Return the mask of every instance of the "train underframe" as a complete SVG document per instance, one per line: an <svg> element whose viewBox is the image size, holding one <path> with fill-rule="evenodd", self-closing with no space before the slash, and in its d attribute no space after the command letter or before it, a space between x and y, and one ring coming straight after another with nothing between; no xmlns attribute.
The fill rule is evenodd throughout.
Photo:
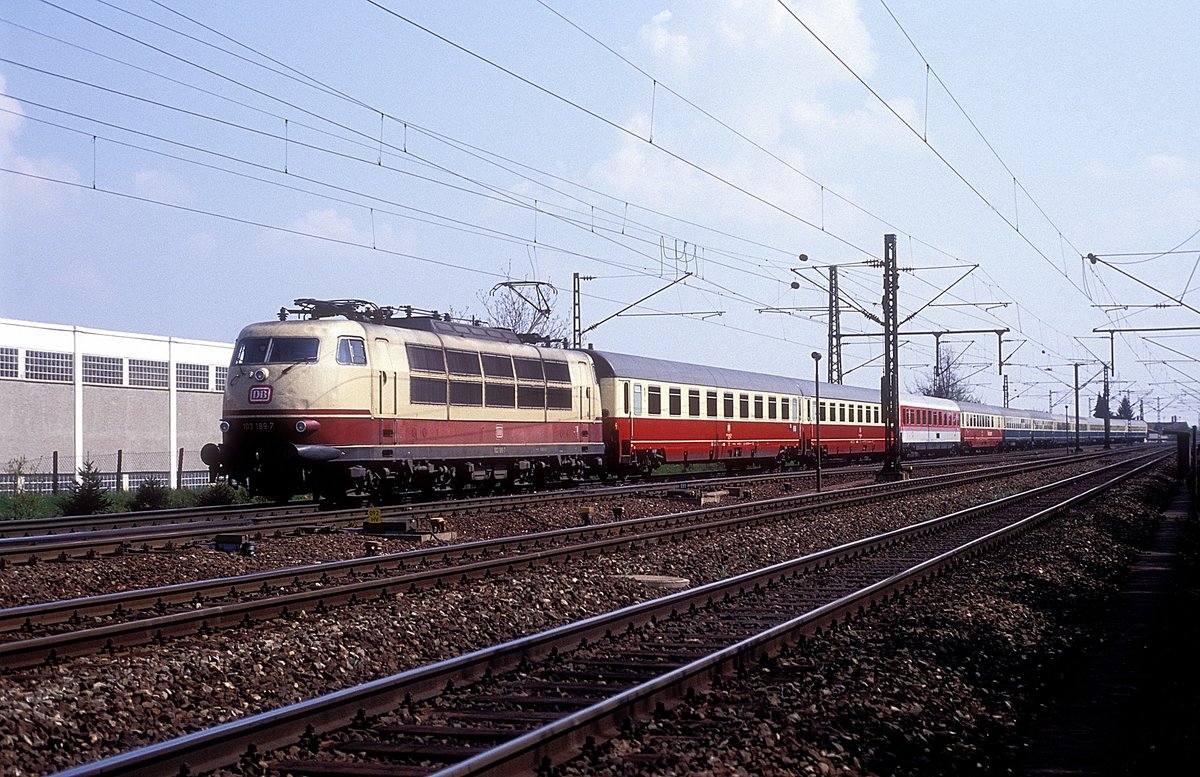
<svg viewBox="0 0 1200 777"><path fill-rule="evenodd" d="M214 477L225 477L232 485L245 487L252 496L261 496L277 502L284 502L299 494L310 494L321 501L333 504L394 501L413 494L429 496L440 492L489 491L501 488L540 487L555 483L603 478L606 473L602 455L580 453L543 454L528 456L477 456L448 459L409 458L405 459L380 459L354 458L335 448L312 449L287 443L261 442L232 451L225 446L215 446L205 459Z"/></svg>

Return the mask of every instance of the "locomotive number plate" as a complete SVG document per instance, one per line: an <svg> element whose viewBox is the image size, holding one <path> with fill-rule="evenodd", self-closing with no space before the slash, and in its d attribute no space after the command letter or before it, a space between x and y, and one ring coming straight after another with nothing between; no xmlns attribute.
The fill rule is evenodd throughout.
<svg viewBox="0 0 1200 777"><path fill-rule="evenodd" d="M243 431L269 431L273 430L275 423L274 421L244 421L241 426Z"/></svg>

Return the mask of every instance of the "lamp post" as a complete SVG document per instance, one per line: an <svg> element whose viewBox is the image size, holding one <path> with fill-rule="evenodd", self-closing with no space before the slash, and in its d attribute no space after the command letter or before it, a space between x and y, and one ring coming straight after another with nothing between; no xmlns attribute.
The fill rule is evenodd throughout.
<svg viewBox="0 0 1200 777"><path fill-rule="evenodd" d="M814 393L815 401L814 406L815 428L816 482L816 492L820 492L822 487L821 466L821 429L820 425L821 417L819 382L819 363L822 355L816 351L812 351L811 356L814 361Z"/></svg>

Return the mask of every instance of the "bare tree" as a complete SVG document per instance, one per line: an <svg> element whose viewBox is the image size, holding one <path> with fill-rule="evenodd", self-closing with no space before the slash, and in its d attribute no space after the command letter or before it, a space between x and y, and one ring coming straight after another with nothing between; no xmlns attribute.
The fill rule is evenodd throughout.
<svg viewBox="0 0 1200 777"><path fill-rule="evenodd" d="M952 349L942 348L940 355L939 364L935 365L930 373L918 379L911 388L915 393L957 401L978 403L980 400L971 393L971 387L966 381L966 377L962 376L957 364L958 356Z"/></svg>

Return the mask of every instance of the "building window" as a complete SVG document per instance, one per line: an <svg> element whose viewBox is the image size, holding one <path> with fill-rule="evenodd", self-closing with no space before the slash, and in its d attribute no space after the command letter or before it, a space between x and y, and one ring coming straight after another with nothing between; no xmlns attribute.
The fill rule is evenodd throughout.
<svg viewBox="0 0 1200 777"><path fill-rule="evenodd" d="M678 416L682 415L682 394L680 388L669 388L668 393L668 398L669 404L668 408L670 416Z"/></svg>
<svg viewBox="0 0 1200 777"><path fill-rule="evenodd" d="M18 353L16 348L10 347L0 347L0 378L18 378Z"/></svg>
<svg viewBox="0 0 1200 777"><path fill-rule="evenodd" d="M74 378L73 361L73 354L68 353L26 350L25 361L25 377L29 380L41 380L63 382L72 382Z"/></svg>
<svg viewBox="0 0 1200 777"><path fill-rule="evenodd" d="M107 357L84 354L82 358L82 368L83 372L82 379L84 383L99 385L121 385L123 381L123 360L119 357Z"/></svg>
<svg viewBox="0 0 1200 777"><path fill-rule="evenodd" d="M200 364L176 363L176 388L190 390L209 390L209 366Z"/></svg>
<svg viewBox="0 0 1200 777"><path fill-rule="evenodd" d="M700 394L699 390L689 390L688 397L688 412L689 416L696 417L700 416Z"/></svg>
<svg viewBox="0 0 1200 777"><path fill-rule="evenodd" d="M657 386L649 386L647 389L647 401L648 406L647 411L649 415L661 415L661 387Z"/></svg>
<svg viewBox="0 0 1200 777"><path fill-rule="evenodd" d="M214 387L216 391L224 391L226 387L228 372L228 367L222 366L217 366L215 369L215 383Z"/></svg>
<svg viewBox="0 0 1200 777"><path fill-rule="evenodd" d="M169 386L169 378L168 363L164 361L129 359L129 385L134 386L165 388Z"/></svg>

